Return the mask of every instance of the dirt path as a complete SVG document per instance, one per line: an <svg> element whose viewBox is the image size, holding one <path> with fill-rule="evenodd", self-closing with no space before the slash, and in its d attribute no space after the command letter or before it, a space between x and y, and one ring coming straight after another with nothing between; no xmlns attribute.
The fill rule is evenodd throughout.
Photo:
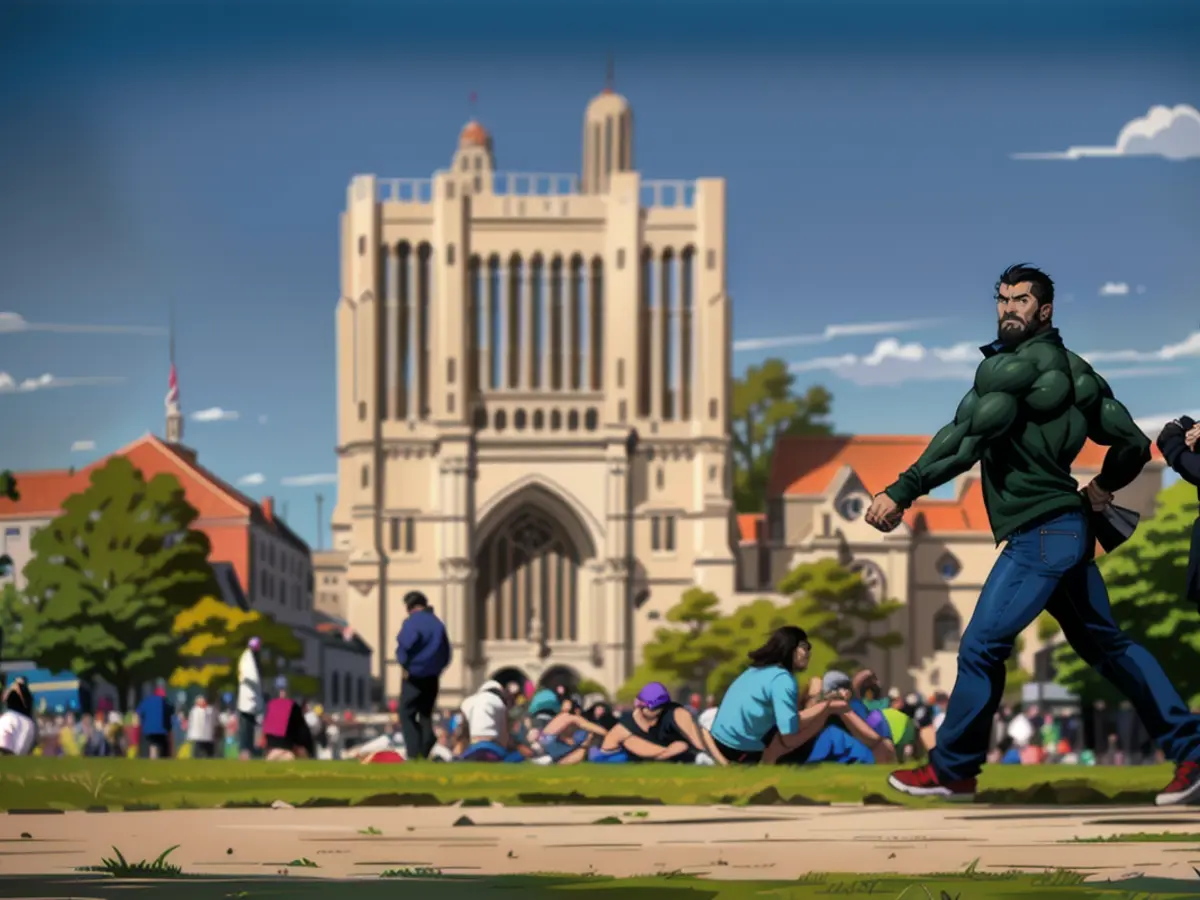
<svg viewBox="0 0 1200 900"><path fill-rule="evenodd" d="M169 846L180 845L169 859L191 874L270 875L301 858L312 860L319 868L289 869L295 874L332 877L375 876L387 869L430 866L449 873L592 872L623 877L675 870L718 878L790 879L811 872L903 873L918 874L961 871L977 858L979 871L1071 869L1112 879L1132 873L1193 879L1200 864L1200 841L1083 843L1077 840L1142 832L1200 833L1200 809L1157 810L1152 808L1030 809L976 807L924 810L878 807L662 807L646 809L579 807L309 809L158 811L123 813L0 816L0 875L57 874L100 862L116 846L130 860L153 859ZM622 824L596 824L612 816ZM463 816L473 824L454 825Z"/></svg>

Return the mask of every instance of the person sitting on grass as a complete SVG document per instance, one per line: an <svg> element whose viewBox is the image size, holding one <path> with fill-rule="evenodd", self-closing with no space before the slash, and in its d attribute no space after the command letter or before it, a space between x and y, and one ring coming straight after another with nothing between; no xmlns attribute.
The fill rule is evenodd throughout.
<svg viewBox="0 0 1200 900"><path fill-rule="evenodd" d="M267 761L293 761L297 759L310 759L316 757L312 733L305 720L302 708L288 696L288 686L285 678L281 677L276 682L277 695L267 706L263 724Z"/></svg>
<svg viewBox="0 0 1200 900"><path fill-rule="evenodd" d="M463 762L521 762L532 755L532 751L517 744L513 738L510 723L510 706L514 700L513 695L494 679L484 683L478 692L466 698L461 707L466 748L457 759Z"/></svg>
<svg viewBox="0 0 1200 900"><path fill-rule="evenodd" d="M825 727L812 742L779 760L788 763L811 763L828 762L848 764L896 763L896 757L889 726L881 711L868 711L863 699L854 691L855 683L847 674L832 669L822 678L811 679L804 706L810 706L825 700L835 699L845 701L849 708L830 720ZM872 682L874 675L868 669L857 682L860 689Z"/></svg>
<svg viewBox="0 0 1200 900"><path fill-rule="evenodd" d="M33 698L26 679L18 677L8 686L0 700L5 708L0 715L0 755L28 756L32 754L38 738L38 729L33 716Z"/></svg>
<svg viewBox="0 0 1200 900"><path fill-rule="evenodd" d="M783 626L776 630L764 645L749 653L750 667L736 678L724 695L713 723L712 738L723 757L734 763L751 764L773 764L811 743L825 727L830 717L849 711L849 703L838 696L820 700L802 708L795 674L807 668L811 652L811 645L804 630L796 626Z"/></svg>
<svg viewBox="0 0 1200 900"><path fill-rule="evenodd" d="M569 765L586 760L588 747L596 737L603 738L609 731L584 717L580 712L578 698L568 696L560 698L556 692L542 689L534 695L529 705L532 726L528 733L528 742L534 753L533 762L540 764L552 764Z"/></svg>
<svg viewBox="0 0 1200 900"><path fill-rule="evenodd" d="M656 681L644 686L637 697L633 711L622 715L615 726L608 731L600 748L589 752L589 760L596 762L621 762L658 761L711 764L719 759L724 765L724 758L709 735L701 732L690 712L684 707L672 701L665 686Z"/></svg>

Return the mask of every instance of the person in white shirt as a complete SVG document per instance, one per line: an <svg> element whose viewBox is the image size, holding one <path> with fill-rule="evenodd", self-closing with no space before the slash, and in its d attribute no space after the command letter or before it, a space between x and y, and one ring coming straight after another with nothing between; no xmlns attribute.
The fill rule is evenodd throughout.
<svg viewBox="0 0 1200 900"><path fill-rule="evenodd" d="M526 753L512 746L512 737L509 725L509 706L514 697L497 681L490 680L483 684L478 692L466 698L461 706L469 744L459 760L475 762L520 762L526 758Z"/></svg>
<svg viewBox="0 0 1200 900"><path fill-rule="evenodd" d="M261 648L261 640L257 637L252 637L249 642L239 661L237 675L238 679L237 706L239 717L239 757L244 760L249 759L255 752L255 736L257 723L265 709L262 691L258 653Z"/></svg>
<svg viewBox="0 0 1200 900"><path fill-rule="evenodd" d="M1016 747L1020 749L1027 747L1034 734L1034 728L1028 717L1022 712L1018 711L1009 724L1007 733Z"/></svg>
<svg viewBox="0 0 1200 900"><path fill-rule="evenodd" d="M6 708L0 715L0 755L10 755L23 756L31 754L37 741L37 728L32 716L33 706L32 695L24 678L17 678L7 689L1 698Z"/></svg>
<svg viewBox="0 0 1200 900"><path fill-rule="evenodd" d="M196 700L190 712L188 720L187 738L191 745L193 758L200 759L206 759L213 758L215 749L215 729L216 719L214 711L208 704L205 696L200 696Z"/></svg>

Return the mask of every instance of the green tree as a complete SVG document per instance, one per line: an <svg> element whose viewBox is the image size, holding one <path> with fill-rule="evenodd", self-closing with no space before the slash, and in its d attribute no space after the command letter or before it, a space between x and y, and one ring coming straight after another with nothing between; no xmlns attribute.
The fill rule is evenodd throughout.
<svg viewBox="0 0 1200 900"><path fill-rule="evenodd" d="M792 596L794 600L808 599L813 612L825 614L813 630L813 635L832 648L835 658L832 664L837 668L852 670L859 667L870 649L890 650L903 645L902 635L894 630L883 630L891 616L903 607L903 603L888 598L877 603L871 596L860 574L845 567L836 560L827 559L797 566L779 584L779 592Z"/></svg>
<svg viewBox="0 0 1200 900"><path fill-rule="evenodd" d="M320 684L317 679L291 672L291 664L303 654L303 646L289 627L278 623L268 615L255 610L244 611L212 596L205 596L199 602L176 615L172 627L179 645L179 666L170 677L171 686L182 689L194 688L209 694L235 690L237 686L237 664L250 639L257 636L263 645L260 658L264 691L270 692L270 680L279 675L287 675L289 691L294 695L314 698L320 696Z"/></svg>
<svg viewBox="0 0 1200 900"><path fill-rule="evenodd" d="M748 367L744 375L734 381L731 414L733 425L732 445L735 469L734 480L734 500L738 512L764 512L773 450L780 436L831 434L831 426L821 420L831 412L832 396L824 387L814 386L803 394L797 394L794 388L795 377L789 371L785 361L771 358L758 365Z"/></svg>
<svg viewBox="0 0 1200 900"><path fill-rule="evenodd" d="M1186 568L1192 525L1197 515L1196 488L1179 481L1159 494L1156 516L1142 522L1132 537L1115 551L1098 559L1098 565L1107 585L1113 615L1117 623L1156 658L1190 707L1200 706L1200 668L1194 663L1200 651L1200 613L1184 597ZM1124 698L1104 679L1095 673L1067 644L1055 650L1056 681L1081 697L1116 702Z"/></svg>
<svg viewBox="0 0 1200 900"><path fill-rule="evenodd" d="M715 595L693 587L667 614L667 620L675 626L659 628L653 641L643 646L643 661L618 692L617 699L628 702L648 681L660 681L673 690L696 690L719 697L748 665L747 653L763 644L774 630L788 624L802 626L813 638L813 631L825 623L829 615L819 611L806 597L782 606L769 599L759 599L743 605L726 616L716 612L719 602ZM834 658L832 650L818 638L814 638L809 671L824 672ZM798 673L798 681L807 677Z"/></svg>
<svg viewBox="0 0 1200 900"><path fill-rule="evenodd" d="M50 670L69 670L86 683L101 678L115 688L123 704L133 687L170 674L179 664L180 643L170 627L178 614L214 591L208 560L209 542L202 533L189 529L197 516L174 475L159 475L147 482L130 461L117 455L92 474L88 488L64 501L64 511L32 539L33 558L25 568L27 604L17 604L23 654Z"/></svg>

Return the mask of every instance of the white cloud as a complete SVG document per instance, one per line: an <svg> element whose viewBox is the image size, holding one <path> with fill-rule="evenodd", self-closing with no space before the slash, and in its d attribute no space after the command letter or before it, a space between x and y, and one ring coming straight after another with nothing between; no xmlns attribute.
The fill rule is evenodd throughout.
<svg viewBox="0 0 1200 900"><path fill-rule="evenodd" d="M266 480L265 475L261 473L250 473L238 479L238 484L245 486L253 486L262 485Z"/></svg>
<svg viewBox="0 0 1200 900"><path fill-rule="evenodd" d="M792 372L824 370L831 371L849 381L864 386L896 385L904 381L919 380L971 380L981 357L979 345L965 342L944 348L928 348L916 342L903 344L894 338L887 338L877 343L873 351L865 355L845 354L841 356L820 358L794 363L789 367Z"/></svg>
<svg viewBox="0 0 1200 900"><path fill-rule="evenodd" d="M18 313L10 312L0 312L0 334L36 331L68 333L117 334L128 334L150 336L166 336L169 330L161 327L56 323L30 322Z"/></svg>
<svg viewBox="0 0 1200 900"><path fill-rule="evenodd" d="M239 419L239 413L235 411L227 410L220 407L212 407L206 409L198 410L191 415L192 420L198 422L232 421Z"/></svg>
<svg viewBox="0 0 1200 900"><path fill-rule="evenodd" d="M750 351L826 343L840 338L875 335L891 332L906 332L943 323L945 319L918 319L913 320L832 325L826 326L822 332L735 340L732 347L735 352Z"/></svg>
<svg viewBox="0 0 1200 900"><path fill-rule="evenodd" d="M1135 424L1146 434L1152 438L1156 438L1166 423L1187 416L1195 420L1200 420L1200 408L1196 408L1189 411L1179 411L1136 417Z"/></svg>
<svg viewBox="0 0 1200 900"><path fill-rule="evenodd" d="M1181 341L1173 344L1169 344L1152 351L1123 350L1107 351L1094 351L1080 354L1092 364L1108 362L1125 363L1161 362L1200 357L1200 331L1195 331Z"/></svg>
<svg viewBox="0 0 1200 900"><path fill-rule="evenodd" d="M1200 158L1200 111L1186 103L1172 107L1153 106L1145 116L1133 119L1122 128L1114 144L1110 146L1074 146L1065 151L1055 152L1019 153L1012 155L1016 159L1055 160L1076 160L1089 157L1110 157L1156 156L1175 161Z"/></svg>
<svg viewBox="0 0 1200 900"><path fill-rule="evenodd" d="M47 373L40 376L19 381L6 372L0 372L0 393L23 393L41 390L77 387L106 386L122 384L126 382L127 378L111 376L59 377Z"/></svg>
<svg viewBox="0 0 1200 900"><path fill-rule="evenodd" d="M1123 282L1110 282L1103 283L1099 291L1100 296L1121 296L1128 295L1130 290L1129 285Z"/></svg>
<svg viewBox="0 0 1200 900"><path fill-rule="evenodd" d="M71 452L82 452L93 451L96 446L95 442L92 440L77 440L72 443L71 448Z"/></svg>
<svg viewBox="0 0 1200 900"><path fill-rule="evenodd" d="M281 484L285 486L296 487L303 487L327 484L334 484L337 480L336 474L307 474L298 476L285 477L281 479Z"/></svg>

